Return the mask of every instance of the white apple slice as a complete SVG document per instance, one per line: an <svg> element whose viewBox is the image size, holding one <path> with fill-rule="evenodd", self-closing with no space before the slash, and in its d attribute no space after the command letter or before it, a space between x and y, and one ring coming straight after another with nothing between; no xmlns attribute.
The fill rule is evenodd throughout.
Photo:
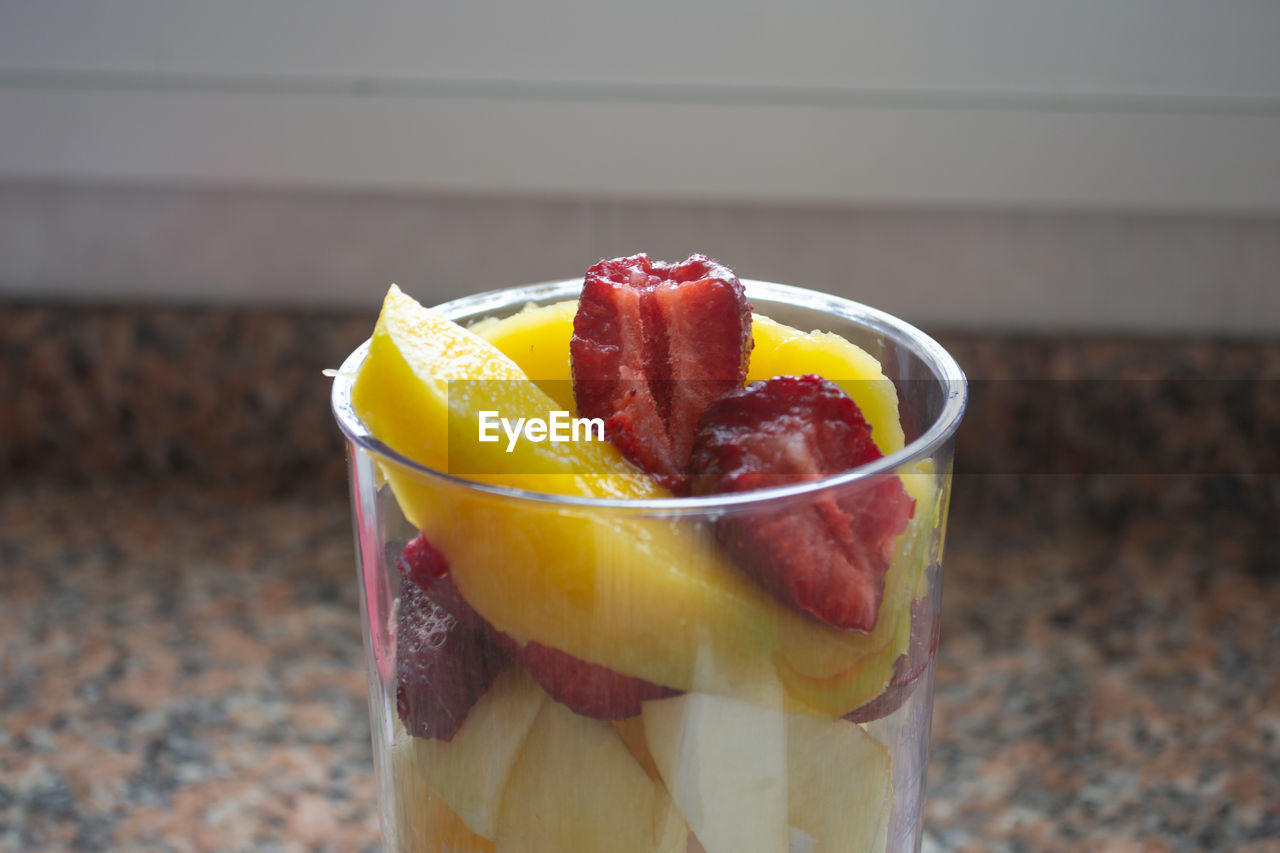
<svg viewBox="0 0 1280 853"><path fill-rule="evenodd" d="M790 844L790 848L789 853L817 853L818 847L816 838L795 827L791 827L789 832Z"/></svg>
<svg viewBox="0 0 1280 853"><path fill-rule="evenodd" d="M412 767L427 786L438 794L472 832L490 839L496 837L499 807L503 791L521 748L540 710L549 698L534 680L518 667L510 667L501 674L471 710L451 741L411 738Z"/></svg>
<svg viewBox="0 0 1280 853"><path fill-rule="evenodd" d="M856 724L843 720L832 721L800 715L789 715L786 719L790 825L813 839L812 853L877 852L885 849L892 785L890 758L887 748Z"/></svg>
<svg viewBox="0 0 1280 853"><path fill-rule="evenodd" d="M664 783L706 853L786 853L790 849L787 808L787 734L783 712L708 693L691 693L642 704L646 741Z"/></svg>
<svg viewBox="0 0 1280 853"><path fill-rule="evenodd" d="M499 812L496 848L503 853L684 853L688 831L662 785L647 775L608 723L579 716L557 702L547 701L542 708L513 767Z"/></svg>

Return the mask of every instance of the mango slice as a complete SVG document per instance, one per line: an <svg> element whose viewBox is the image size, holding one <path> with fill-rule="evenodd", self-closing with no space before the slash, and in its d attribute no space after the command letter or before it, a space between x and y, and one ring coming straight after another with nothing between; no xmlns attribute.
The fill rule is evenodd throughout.
<svg viewBox="0 0 1280 853"><path fill-rule="evenodd" d="M388 293L364 363L352 389L352 406L370 432L409 458L440 472L463 467L471 479L543 492L627 498L660 497L664 491L604 442L577 442L569 451L566 444L521 442L508 454L506 441L478 442L477 412L488 411L545 417L558 407L529 380L514 362L437 312L426 309L393 285ZM458 445L451 467L450 438ZM409 506L401 504L409 520L415 520Z"/></svg>
<svg viewBox="0 0 1280 853"><path fill-rule="evenodd" d="M904 447L904 436L898 417L897 392L873 356L838 335L817 331L807 333L754 313L752 329L754 343L746 381L750 382L788 374L816 373L835 382L856 401L872 429L873 439L884 455ZM495 346L521 368L527 376L567 409L572 409L572 376L568 353L577 301L569 300L543 306L530 306L502 320L487 319L472 325L471 330Z"/></svg>
<svg viewBox="0 0 1280 853"><path fill-rule="evenodd" d="M754 343L747 378L748 383L781 375L816 374L835 382L856 402L872 429L872 439L885 456L904 447L904 434L899 420L897 392L892 383L884 374L878 361L864 350L838 335L819 331L806 333L759 315L754 315L752 328Z"/></svg>
<svg viewBox="0 0 1280 853"><path fill-rule="evenodd" d="M471 325L469 330L486 339L515 362L525 376L539 386L566 411L576 411L572 390L569 342L573 332L573 324L578 302L570 300L543 306L531 305L504 319L487 318Z"/></svg>
<svg viewBox="0 0 1280 853"><path fill-rule="evenodd" d="M857 404L871 427L873 440L882 453L887 455L904 447L905 439L899 418L897 392L876 359L860 347L835 334L818 331L806 333L757 313L753 315L753 348L746 380L751 382L783 375L817 374L836 382ZM469 329L494 345L566 411L575 411L570 361L568 355L577 301L568 300L543 306L531 305L504 319L487 318L472 325ZM932 462L924 459L911 470L920 477L903 476L904 487L918 501L917 514L933 500Z"/></svg>
<svg viewBox="0 0 1280 853"><path fill-rule="evenodd" d="M874 696L882 689L885 667L891 667L909 639L909 600L923 595L925 548L930 529L941 523L947 499L934 488L932 460L924 460L900 475L906 489L917 502L914 522L900 544L902 551L886 579L886 592L877 629L865 641L871 651L855 665L821 677L812 673L828 671L828 664L809 659L807 667L793 667L784 656L777 660L779 674L793 695L834 716L843 714L855 696ZM905 439L898 415L898 393L874 356L839 335L818 331L804 332L759 314L753 314L753 348L746 381L757 381L780 375L815 373L835 382L856 401L872 429L873 440L884 455L902 449ZM518 364L537 384L562 402L572 403L572 381L568 352L577 302L569 300L543 306L530 306L502 320L485 320L471 328Z"/></svg>
<svg viewBox="0 0 1280 853"><path fill-rule="evenodd" d="M684 690L695 688L695 661L710 658L719 677L712 689L745 697L776 673L794 704L836 716L874 697L887 685L895 658L905 649L909 626L902 624L920 566L895 564L886 578L885 606L875 630L866 635L841 633L782 607L718 554L708 529L696 523L622 509L611 511L506 499L384 463L383 472L406 518L448 554L459 589L480 614L519 641L535 640L618 671ZM397 451L436 470L450 470L450 462L482 472L466 475L480 482L559 494L619 498L660 498L666 493L604 442L561 444L521 442L511 454L501 445L478 442L474 413L493 408L507 417L544 416L559 405L528 380L519 365L487 342L391 288L352 393L353 409L375 436ZM914 539L915 522L903 541Z"/></svg>

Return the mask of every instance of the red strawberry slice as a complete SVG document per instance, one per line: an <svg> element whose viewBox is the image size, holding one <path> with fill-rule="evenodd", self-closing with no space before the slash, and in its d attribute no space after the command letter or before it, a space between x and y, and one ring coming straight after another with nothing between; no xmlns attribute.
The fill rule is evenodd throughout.
<svg viewBox="0 0 1280 853"><path fill-rule="evenodd" d="M671 489L682 489L699 416L710 402L741 387L745 378L751 345L751 309L740 282L731 270L699 254L679 263L653 262L644 254L599 262L586 272L570 345L575 398L579 416L604 419L607 438L635 463Z"/></svg>
<svg viewBox="0 0 1280 853"><path fill-rule="evenodd" d="M406 545L397 565L406 582L402 583L399 638L448 626L447 632L404 653L403 639L398 645L398 670L397 707L411 735L450 739L476 701L485 692L507 658L504 649L531 673L550 696L580 714L603 720L626 718L640 713L640 702L670 696L678 692L579 659L534 641L522 646L492 626L467 603L451 579L447 558L421 534Z"/></svg>
<svg viewBox="0 0 1280 853"><path fill-rule="evenodd" d="M882 475L866 481L818 493L802 502L770 507L769 513L734 513L718 523L717 534L736 562L779 600L823 622L845 630L870 632L875 626L895 536L903 532L915 506L895 475ZM882 455L871 439L871 430L854 401L831 381L813 375L780 377L757 383L712 403L703 414L692 453L690 483L692 493L702 495L742 491L820 479L873 461Z"/></svg>
<svg viewBox="0 0 1280 853"><path fill-rule="evenodd" d="M429 598L465 627L483 630L489 630L489 623L475 611L463 597L451 578L449 564L445 555L421 533L406 544L397 562L397 569L403 577L428 594Z"/></svg>
<svg viewBox="0 0 1280 853"><path fill-rule="evenodd" d="M603 720L625 719L641 713L641 702L673 696L680 692L641 679L621 674L604 666L584 661L559 650L534 642L521 646L508 636L500 635L501 643L547 692L550 696L581 715Z"/></svg>
<svg viewBox="0 0 1280 853"><path fill-rule="evenodd" d="M397 564L403 576L396 615L397 713L411 736L451 740L470 710L489 687L508 659L494 640L484 620L465 602L449 575L445 557L421 535L408 543Z"/></svg>

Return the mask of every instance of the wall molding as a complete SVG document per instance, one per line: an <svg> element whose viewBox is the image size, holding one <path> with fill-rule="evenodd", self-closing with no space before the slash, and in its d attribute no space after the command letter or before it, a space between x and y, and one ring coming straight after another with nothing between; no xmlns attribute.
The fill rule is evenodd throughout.
<svg viewBox="0 0 1280 853"><path fill-rule="evenodd" d="M73 180L776 203L1275 213L1280 205L1280 4L1255 0L979 0L735 1L650 0L643 4L601 4L594 0L486 1L453 4L376 0L220 0L216 4L168 0L46 0L0 5L0 180Z"/></svg>
<svg viewBox="0 0 1280 853"><path fill-rule="evenodd" d="M522 193L654 199L1250 212L1280 212L1280 102L1256 98L1229 98L779 89L506 84L459 81L352 80L131 74L111 76L0 74L0 179L58 179L490 193Z"/></svg>

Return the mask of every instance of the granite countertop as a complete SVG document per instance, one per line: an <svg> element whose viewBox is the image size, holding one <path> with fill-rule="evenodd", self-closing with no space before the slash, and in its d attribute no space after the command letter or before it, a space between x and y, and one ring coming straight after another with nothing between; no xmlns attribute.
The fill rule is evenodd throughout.
<svg viewBox="0 0 1280 853"><path fill-rule="evenodd" d="M374 850L378 839L350 517L336 431L329 423L319 367L330 366L369 328L368 319L244 312L0 305L0 402L0 509L0 850ZM1234 461L1212 453L1177 471L1140 464L1096 468L1096 447L1078 440L1063 454L1036 443L1037 394L1057 394L1063 386L981 385L960 446L948 542L926 822L925 850L1280 850L1280 551L1273 532L1280 515L1280 470L1273 451ZM973 378L1008 378L1007 364L1037 364L1060 379L1123 374L1221 378L1228 424L1265 439L1278 435L1273 391L1280 372L1273 343L1052 340L956 334L945 338ZM983 450L995 443L1009 457L1069 459L1041 466L1003 463ZM1211 412L1187 428L1212 445ZM1180 412L1196 411L1196 400L1173 399ZM1166 386L1165 396L1185 395L1187 386ZM1078 412L1054 420L1091 422ZM1107 395L1086 383L1089 399Z"/></svg>

